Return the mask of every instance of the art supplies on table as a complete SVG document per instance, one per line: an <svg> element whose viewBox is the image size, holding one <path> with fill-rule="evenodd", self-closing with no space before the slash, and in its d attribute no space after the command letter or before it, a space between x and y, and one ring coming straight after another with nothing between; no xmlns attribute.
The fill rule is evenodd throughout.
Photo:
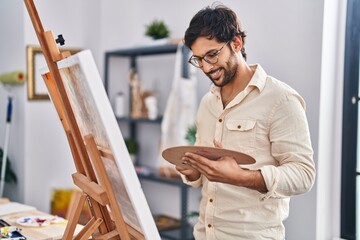
<svg viewBox="0 0 360 240"><path fill-rule="evenodd" d="M40 215L36 216L26 216L18 218L16 222L17 224L28 227L43 227L47 226L51 224L61 223L65 222L65 219L61 217L55 216Z"/></svg>
<svg viewBox="0 0 360 240"><path fill-rule="evenodd" d="M12 226L2 219L0 219L0 240L6 240L4 239L15 240L26 240L27 238L20 233L21 229L17 227L13 226Z"/></svg>

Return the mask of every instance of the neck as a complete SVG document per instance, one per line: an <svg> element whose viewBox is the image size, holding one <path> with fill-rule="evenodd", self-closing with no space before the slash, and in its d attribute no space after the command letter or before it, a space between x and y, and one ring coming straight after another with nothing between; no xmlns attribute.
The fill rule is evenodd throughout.
<svg viewBox="0 0 360 240"><path fill-rule="evenodd" d="M224 109L241 91L243 91L250 81L254 73L256 68L252 68L246 64L245 64L243 68L238 68L238 73L231 82L221 88L221 96Z"/></svg>
<svg viewBox="0 0 360 240"><path fill-rule="evenodd" d="M225 91L224 92L222 87L221 90L221 97L224 109L228 104L230 101L231 103L231 100L240 92L233 90L235 91L230 92L232 93L226 94L224 93Z"/></svg>

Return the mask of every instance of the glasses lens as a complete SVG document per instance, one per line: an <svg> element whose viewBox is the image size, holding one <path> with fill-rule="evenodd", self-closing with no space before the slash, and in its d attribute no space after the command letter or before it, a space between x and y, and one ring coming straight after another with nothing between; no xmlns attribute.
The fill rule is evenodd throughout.
<svg viewBox="0 0 360 240"><path fill-rule="evenodd" d="M218 59L218 54L219 56L220 51L213 51L215 52L211 52L207 54L204 56L204 60L209 63L213 64L217 63Z"/></svg>
<svg viewBox="0 0 360 240"><path fill-rule="evenodd" d="M200 67L201 65L201 59L198 58L193 56L193 58L192 56L189 62L196 67Z"/></svg>

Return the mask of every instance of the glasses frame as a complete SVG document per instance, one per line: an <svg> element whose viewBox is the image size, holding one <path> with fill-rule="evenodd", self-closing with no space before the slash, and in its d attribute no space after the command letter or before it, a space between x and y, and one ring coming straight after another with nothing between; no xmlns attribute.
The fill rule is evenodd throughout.
<svg viewBox="0 0 360 240"><path fill-rule="evenodd" d="M205 55L201 57L201 56L192 55L189 59L188 62L194 66L198 68L199 68L203 67L202 60L210 64L216 64L218 62L219 56L219 55L222 50L230 41L227 41L221 48L215 51L215 53L209 52L205 54ZM216 60L215 62L211 62L206 59L206 58L209 54L214 55L215 58L216 56ZM194 58L197 58L199 64L192 62Z"/></svg>

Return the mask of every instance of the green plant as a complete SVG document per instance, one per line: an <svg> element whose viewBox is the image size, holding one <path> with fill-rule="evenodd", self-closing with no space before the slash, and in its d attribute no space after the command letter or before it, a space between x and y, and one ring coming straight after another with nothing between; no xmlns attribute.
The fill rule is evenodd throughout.
<svg viewBox="0 0 360 240"><path fill-rule="evenodd" d="M132 154L136 155L137 154L139 150L139 146L137 141L136 140L132 138L127 138L129 139L125 139L125 143L129 153Z"/></svg>
<svg viewBox="0 0 360 240"><path fill-rule="evenodd" d="M154 20L148 25L146 25L146 28L145 35L153 38L154 39L159 39L168 37L170 33L168 26L162 21L160 20Z"/></svg>
<svg viewBox="0 0 360 240"><path fill-rule="evenodd" d="M193 211L189 212L186 216L187 216L187 218L199 217L199 212L197 211Z"/></svg>
<svg viewBox="0 0 360 240"><path fill-rule="evenodd" d="M196 125L192 125L194 126L190 126L187 130L187 133L185 137L186 140L192 145L194 145L196 140L196 132L197 130Z"/></svg>
<svg viewBox="0 0 360 240"><path fill-rule="evenodd" d="M11 167L11 163L8 157L6 158L6 163L5 178L5 182L10 183L17 183L17 177L15 173ZM1 171L2 165L3 151L0 147L0 173Z"/></svg>
<svg viewBox="0 0 360 240"><path fill-rule="evenodd" d="M189 224L190 222L190 225L194 226L196 223L199 216L199 212L197 211L191 211L191 212L186 215L186 217Z"/></svg>

